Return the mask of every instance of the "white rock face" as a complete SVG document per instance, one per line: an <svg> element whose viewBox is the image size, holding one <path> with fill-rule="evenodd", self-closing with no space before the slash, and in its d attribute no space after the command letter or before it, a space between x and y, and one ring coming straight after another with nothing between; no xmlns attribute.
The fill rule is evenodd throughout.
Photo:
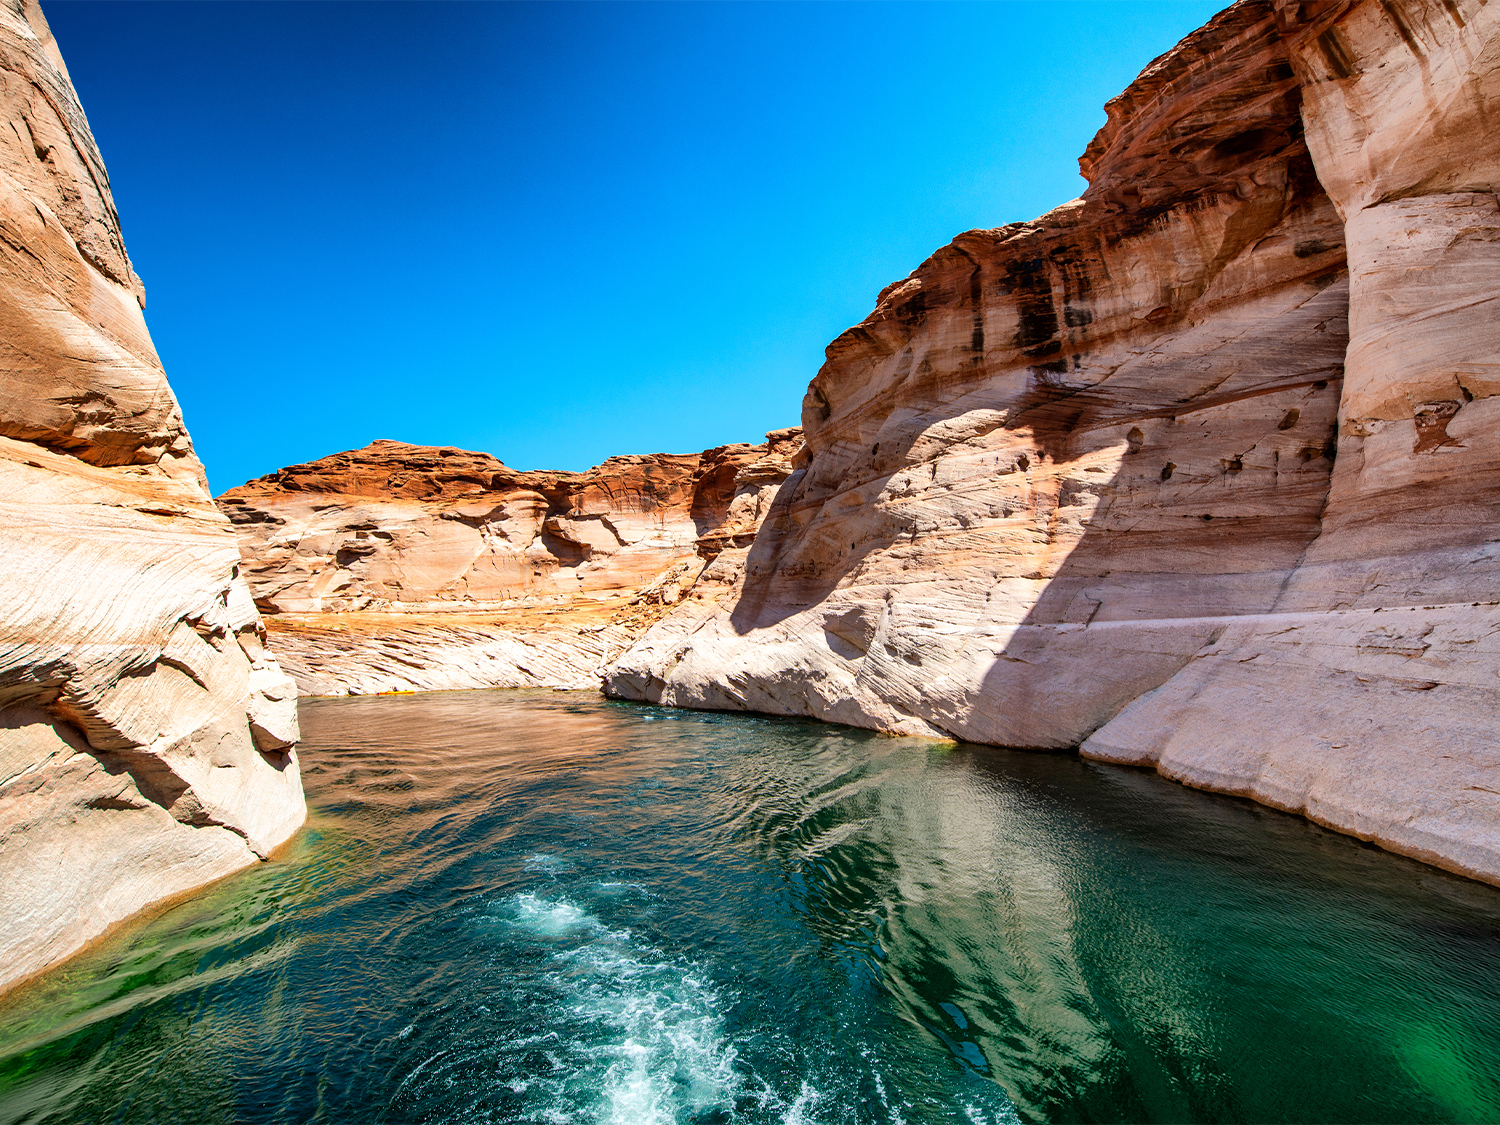
<svg viewBox="0 0 1500 1125"><path fill-rule="evenodd" d="M330 696L479 688L543 687L598 691L602 669L623 652L660 613L641 613L624 599L611 599L595 607L575 605L549 610L533 607L512 613L464 615L393 615L358 613L319 616L293 615L274 621L273 643L283 667L303 695Z"/></svg>
<svg viewBox="0 0 1500 1125"><path fill-rule="evenodd" d="M1147 69L1118 100L1081 163L1092 184L1084 197L1032 223L964 234L882 295L872 316L836 340L803 405L807 452L749 550L721 554L685 601L616 662L605 683L612 694L679 705L803 714L870 727L1035 748L1081 746L1086 756L1155 767L1189 784L1252 797L1448 868L1500 884L1500 657L1493 640L1500 594L1500 449L1493 396L1500 377L1499 135L1495 131L1499 13L1479 0L1295 4L1241 0Z"/></svg>
<svg viewBox="0 0 1500 1125"><path fill-rule="evenodd" d="M1346 223L1350 278L1350 335L1340 412L1338 454L1321 528L1277 603L1286 617L1234 625L1161 689L1133 704L1083 744L1087 756L1149 764L1192 784L1242 794L1454 870L1500 884L1500 750L1500 655L1495 651L1500 549L1492 530L1500 513L1500 398L1500 207L1500 138L1485 124L1500 105L1500 13L1472 2L1280 6L1287 49L1304 87L1307 140L1322 182Z"/></svg>
<svg viewBox="0 0 1500 1125"><path fill-rule="evenodd" d="M294 747L297 734L294 686L264 649L264 630L239 570L238 548L228 522L215 508L140 313L144 293L126 257L102 162L45 22L33 0L0 2L0 88L11 127L0 131L0 573L0 900L0 989L66 956L141 907L203 884L266 856L302 824L305 812Z"/></svg>

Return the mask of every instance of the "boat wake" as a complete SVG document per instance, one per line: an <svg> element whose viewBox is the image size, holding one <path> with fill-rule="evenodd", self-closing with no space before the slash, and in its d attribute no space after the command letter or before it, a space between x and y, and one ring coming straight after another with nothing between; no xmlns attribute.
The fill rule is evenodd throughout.
<svg viewBox="0 0 1500 1125"><path fill-rule="evenodd" d="M541 1119L551 1122L590 1120L622 1125L644 1125L732 1117L743 1086L735 1046L724 1038L721 994L691 966L666 958L626 930L612 929L573 903L526 893L511 901L513 928L550 947L551 968L541 977L555 997L559 1030L550 1051L561 1069L552 1083L544 1075L539 1082L551 1096Z"/></svg>
<svg viewBox="0 0 1500 1125"><path fill-rule="evenodd" d="M783 1089L757 1073L747 1057L764 1031L728 1029L736 997L701 965L668 955L627 928L613 927L566 896L525 892L501 902L492 916L505 933L507 961L531 966L525 997L514 998L532 1008L534 1033L496 1045L501 1082L526 1100L524 1120L559 1125L587 1122L614 1125L682 1125L708 1122L777 1125L830 1125L847 1122L883 1122L906 1125L912 1108L889 1096L878 1065L867 1048L851 1048L847 1058L828 1057L822 1067L805 1058L794 1088ZM1008 1106L989 1111L956 1106L954 1120L990 1125L1017 1121ZM848 1087L850 1063L866 1078L866 1093ZM779 1053L800 1052L796 1044L780 1043ZM592 889L605 894L619 884L600 884Z"/></svg>

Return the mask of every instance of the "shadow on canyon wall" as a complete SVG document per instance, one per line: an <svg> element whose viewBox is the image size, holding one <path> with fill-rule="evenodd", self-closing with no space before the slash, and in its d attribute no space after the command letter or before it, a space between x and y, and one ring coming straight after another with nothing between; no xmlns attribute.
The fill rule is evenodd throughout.
<svg viewBox="0 0 1500 1125"><path fill-rule="evenodd" d="M1118 100L1081 163L1091 185L1084 197L1032 222L964 234L882 293L870 317L835 340L803 406L810 461L785 483L750 550L730 625L742 639L831 602L821 619L830 650L852 663L870 652L872 613L881 620L883 652L856 672L884 699L894 684L920 702L926 721L980 740L1028 746L1039 729L1007 718L1097 697L1093 711L1043 740L1054 746L1172 675L1213 632L1207 619L1271 611L1320 528L1331 479L1349 324L1344 226L1317 177L1303 136L1302 96L1270 4L1233 5L1143 73ZM891 676L887 655L922 669ZM1169 644L1160 623L1179 623Z"/></svg>
<svg viewBox="0 0 1500 1125"><path fill-rule="evenodd" d="M970 707L988 726L965 725L962 734L1017 745L1037 744L1011 717L1056 705L1061 682L1094 678L1097 701L1080 729L1091 730L1131 698L1171 677L1211 635L1212 623L1193 624L1188 637L1166 647L1113 630L1110 648L1091 653L1090 623L1154 622L1269 612L1320 527L1332 469L1347 326L1347 279L1336 229L1316 249L1316 269L1282 284L1282 314L1225 332L1208 374L1197 369L1209 361L1193 354L1124 380L1082 381L1070 356L988 377L978 329L968 372L927 392L913 421L894 435L887 425L873 450L855 453L847 441L817 450L810 465L785 482L747 558L743 588L729 619L740 637L780 623L866 583L892 591L897 611L907 583L949 583L950 592L934 602L955 607L955 618L986 614L989 598L1000 595L998 623L1018 623L970 694ZM978 434L990 450L1014 456L998 476L963 480L965 490L1026 499L1008 530L945 514L944 450L931 436L962 423L979 406L1003 412L1004 422ZM830 649L849 660L863 656L871 634L868 609L829 613L823 623ZM1068 324L1063 316L1023 318L1014 342L1024 356L1042 332L1056 340ZM1020 553L1025 560L985 590L975 585L1000 555ZM1188 306L1163 319L1156 344L1203 311ZM1051 308L1078 298L1039 276ZM982 324L984 297L977 285L969 303ZM1099 471L1100 453L1114 450L1112 475ZM908 663L921 664L922 653L897 644ZM1086 334L1075 356L1090 354ZM911 596L935 600L926 588Z"/></svg>

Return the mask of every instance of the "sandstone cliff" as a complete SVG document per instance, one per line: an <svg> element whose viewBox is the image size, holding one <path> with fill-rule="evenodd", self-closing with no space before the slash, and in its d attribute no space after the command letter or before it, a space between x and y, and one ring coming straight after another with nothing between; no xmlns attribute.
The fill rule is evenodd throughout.
<svg viewBox="0 0 1500 1125"><path fill-rule="evenodd" d="M293 744L297 738L294 687L263 649L264 630L238 571L238 552L230 525L215 508L142 318L143 290L127 258L102 162L58 52L35 0L0 2L0 94L8 124L0 130L0 564L0 885L0 988L57 961L143 905L197 886L264 857L302 823L305 813Z"/></svg>
<svg viewBox="0 0 1500 1125"><path fill-rule="evenodd" d="M225 493L219 500L240 533L247 575L258 605L271 617L276 651L306 694L491 686L598 686L598 670L658 617L720 551L749 545L801 441L796 429L772 432L764 445L730 445L692 455L617 456L586 472L514 471L488 454L386 441L284 469Z"/></svg>
<svg viewBox="0 0 1500 1125"><path fill-rule="evenodd" d="M679 705L803 714L870 727L1037 748L1081 746L1086 756L1148 766L1195 786L1248 796L1455 870L1500 883L1500 606L1500 448L1493 419L1500 381L1499 133L1495 131L1499 7L1478 0L1350 0L1331 4L1241 0L1152 64L1108 109L1109 120L1080 161L1089 190L1036 222L966 233L881 294L873 314L833 342L803 404L806 451L751 547L720 552L683 603L619 659L606 678L611 694Z"/></svg>

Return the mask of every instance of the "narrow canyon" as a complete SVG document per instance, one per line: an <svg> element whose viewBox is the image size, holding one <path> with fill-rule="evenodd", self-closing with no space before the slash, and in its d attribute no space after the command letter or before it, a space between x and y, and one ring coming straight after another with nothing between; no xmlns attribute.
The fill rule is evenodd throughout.
<svg viewBox="0 0 1500 1125"><path fill-rule="evenodd" d="M1 3L0 259L5 375L0 387L5 575L0 608L0 989L66 957L125 916L267 857L304 823L295 697L484 687L587 688L654 705L803 716L886 732L1080 754L1261 802L1452 871L1500 886L1500 341L1499 6L1483 0L1238 0L1151 65L1118 97L1080 162L1088 190L1037 220L964 233L879 294L871 315L833 341L801 404L801 426L699 453L616 456L585 472L515 471L490 454L385 441L276 471L213 498L147 331L103 163L36 0Z"/></svg>
<svg viewBox="0 0 1500 1125"><path fill-rule="evenodd" d="M479 465L461 501L438 467L479 455L380 444L257 481L222 498L241 532L248 572L287 664L308 692L477 684L587 684L600 667L608 695L677 706L801 715L875 729L1026 748L1067 749L1268 804L1452 870L1500 883L1500 757L1493 744L1500 657L1500 548L1491 532L1500 498L1493 398L1499 385L1497 151L1486 117L1495 93L1495 17L1484 2L1305 3L1240 0L1150 66L1108 109L1108 122L1081 157L1086 193L1035 221L964 233L880 295L873 313L834 341L802 404L802 450L778 452L779 481L761 469L733 536L680 561L691 540L681 503L603 479L641 458L593 469L595 488L553 500L558 486Z"/></svg>

